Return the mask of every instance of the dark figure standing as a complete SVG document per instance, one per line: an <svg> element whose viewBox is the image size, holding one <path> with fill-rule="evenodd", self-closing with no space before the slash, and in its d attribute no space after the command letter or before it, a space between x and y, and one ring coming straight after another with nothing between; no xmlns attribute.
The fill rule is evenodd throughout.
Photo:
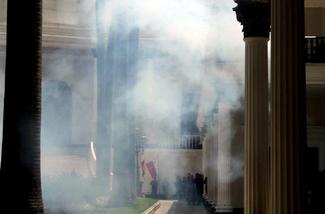
<svg viewBox="0 0 325 214"><path fill-rule="evenodd" d="M179 175L178 177L177 175L175 184L176 188L176 197L177 199L181 199L182 185L182 181Z"/></svg>
<svg viewBox="0 0 325 214"><path fill-rule="evenodd" d="M194 181L196 189L195 199L194 204L199 205L201 204L202 200L204 186L204 182L203 175L202 175L198 173L196 173Z"/></svg>
<svg viewBox="0 0 325 214"><path fill-rule="evenodd" d="M194 181L194 179L193 175L189 173L187 177L186 186L186 195L185 193L186 200L189 206L190 205L194 205L196 196L196 189Z"/></svg>
<svg viewBox="0 0 325 214"><path fill-rule="evenodd" d="M184 176L182 179L181 184L181 190L180 194L181 196L180 195L181 199L187 200L186 199L187 189L187 177Z"/></svg>
<svg viewBox="0 0 325 214"><path fill-rule="evenodd" d="M168 182L167 178L164 178L161 184L162 190L163 195L164 199L168 199L169 197L169 180Z"/></svg>
<svg viewBox="0 0 325 214"><path fill-rule="evenodd" d="M152 189L152 193L151 194L153 198L157 198L157 192L158 186L158 182L156 178L156 177L151 181L150 185L151 184Z"/></svg>
<svg viewBox="0 0 325 214"><path fill-rule="evenodd" d="M208 179L206 176L204 179L205 193L206 195L208 192Z"/></svg>

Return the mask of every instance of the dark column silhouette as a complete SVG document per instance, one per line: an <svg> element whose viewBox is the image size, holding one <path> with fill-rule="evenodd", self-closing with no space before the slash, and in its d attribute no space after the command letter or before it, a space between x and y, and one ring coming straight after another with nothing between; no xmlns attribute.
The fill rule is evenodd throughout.
<svg viewBox="0 0 325 214"><path fill-rule="evenodd" d="M112 18L112 21L109 32L109 37L107 53L107 59L106 64L109 71L112 85L112 96L111 107L112 111L111 116L111 138L114 153L113 158L113 195L112 199L115 204L123 204L132 199L135 195L135 170L136 166L135 159L135 143L133 135L134 125L132 117L130 113L130 98L128 93L134 82L136 67L136 62L138 46L138 40L139 34L138 29L133 25L135 20L123 13L123 9L117 9Z"/></svg>
<svg viewBox="0 0 325 214"><path fill-rule="evenodd" d="M105 5L103 0L96 0L96 17L97 39L97 47L96 51L97 61L97 121L96 144L96 152L97 156L96 171L96 175L100 183L107 183L107 188L109 181L110 164L111 144L109 131L110 129L110 123L111 99L112 78L110 74L109 70L106 69L106 54L105 29L107 28L104 21Z"/></svg>
<svg viewBox="0 0 325 214"><path fill-rule="evenodd" d="M43 208L41 191L40 168L40 139L41 107L41 41L42 9L42 0L21 1L17 0L8 0L7 27L7 41L6 60L5 83L4 108L3 135L1 170L1 199L0 213L43 213Z"/></svg>
<svg viewBox="0 0 325 214"><path fill-rule="evenodd" d="M304 0L271 0L271 24L272 28L271 35L271 91L272 95L271 104L271 206L270 214L302 214L306 213L305 172L304 170L305 154L307 146L306 129L306 83L304 53Z"/></svg>

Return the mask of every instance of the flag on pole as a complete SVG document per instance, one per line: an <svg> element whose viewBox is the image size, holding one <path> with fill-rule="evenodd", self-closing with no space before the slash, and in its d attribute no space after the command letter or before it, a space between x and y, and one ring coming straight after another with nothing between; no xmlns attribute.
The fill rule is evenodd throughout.
<svg viewBox="0 0 325 214"><path fill-rule="evenodd" d="M157 171L155 166L154 161L150 161L146 163L146 165L150 174L153 179L156 178L157 178Z"/></svg>

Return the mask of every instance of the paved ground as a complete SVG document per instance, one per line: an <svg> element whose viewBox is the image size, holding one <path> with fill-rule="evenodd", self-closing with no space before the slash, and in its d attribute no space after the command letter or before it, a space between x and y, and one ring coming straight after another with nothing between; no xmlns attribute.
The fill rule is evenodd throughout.
<svg viewBox="0 0 325 214"><path fill-rule="evenodd" d="M196 206L187 205L187 203L183 201L162 200L161 200L160 202L161 206L160 207L155 213L156 214L207 214L203 206L204 205Z"/></svg>

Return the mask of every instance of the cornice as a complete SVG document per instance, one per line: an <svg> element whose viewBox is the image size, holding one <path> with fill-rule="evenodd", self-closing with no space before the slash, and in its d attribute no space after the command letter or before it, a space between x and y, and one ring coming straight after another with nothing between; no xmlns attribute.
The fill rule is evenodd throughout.
<svg viewBox="0 0 325 214"><path fill-rule="evenodd" d="M43 27L43 34L42 39L43 43L43 47L56 48L71 48L86 49L90 49L95 48L96 42L96 33L94 28L90 28L88 27L71 25L53 24L45 24ZM6 26L4 23L0 23L0 45L4 45L6 40L6 36L5 32L6 30Z"/></svg>
<svg viewBox="0 0 325 214"><path fill-rule="evenodd" d="M72 25L49 23L43 24L43 38L42 36L43 43L43 47L48 48L53 48L60 49L58 48L73 49L96 49L96 29L85 26ZM151 46L156 47L157 43L162 44L166 42L171 42L171 40L162 37L158 37L148 29L146 29L141 31L140 40L140 45L145 46ZM6 39L6 23L0 23L0 46L4 46Z"/></svg>
<svg viewBox="0 0 325 214"><path fill-rule="evenodd" d="M47 24L43 26L43 41L44 47L63 48L83 48L87 49L91 48L95 48L96 42L95 36L96 36L95 28L91 28L82 26L69 25L55 24Z"/></svg>
<svg viewBox="0 0 325 214"><path fill-rule="evenodd" d="M324 7L325 9L325 0L305 0L305 7L308 8L322 8Z"/></svg>

